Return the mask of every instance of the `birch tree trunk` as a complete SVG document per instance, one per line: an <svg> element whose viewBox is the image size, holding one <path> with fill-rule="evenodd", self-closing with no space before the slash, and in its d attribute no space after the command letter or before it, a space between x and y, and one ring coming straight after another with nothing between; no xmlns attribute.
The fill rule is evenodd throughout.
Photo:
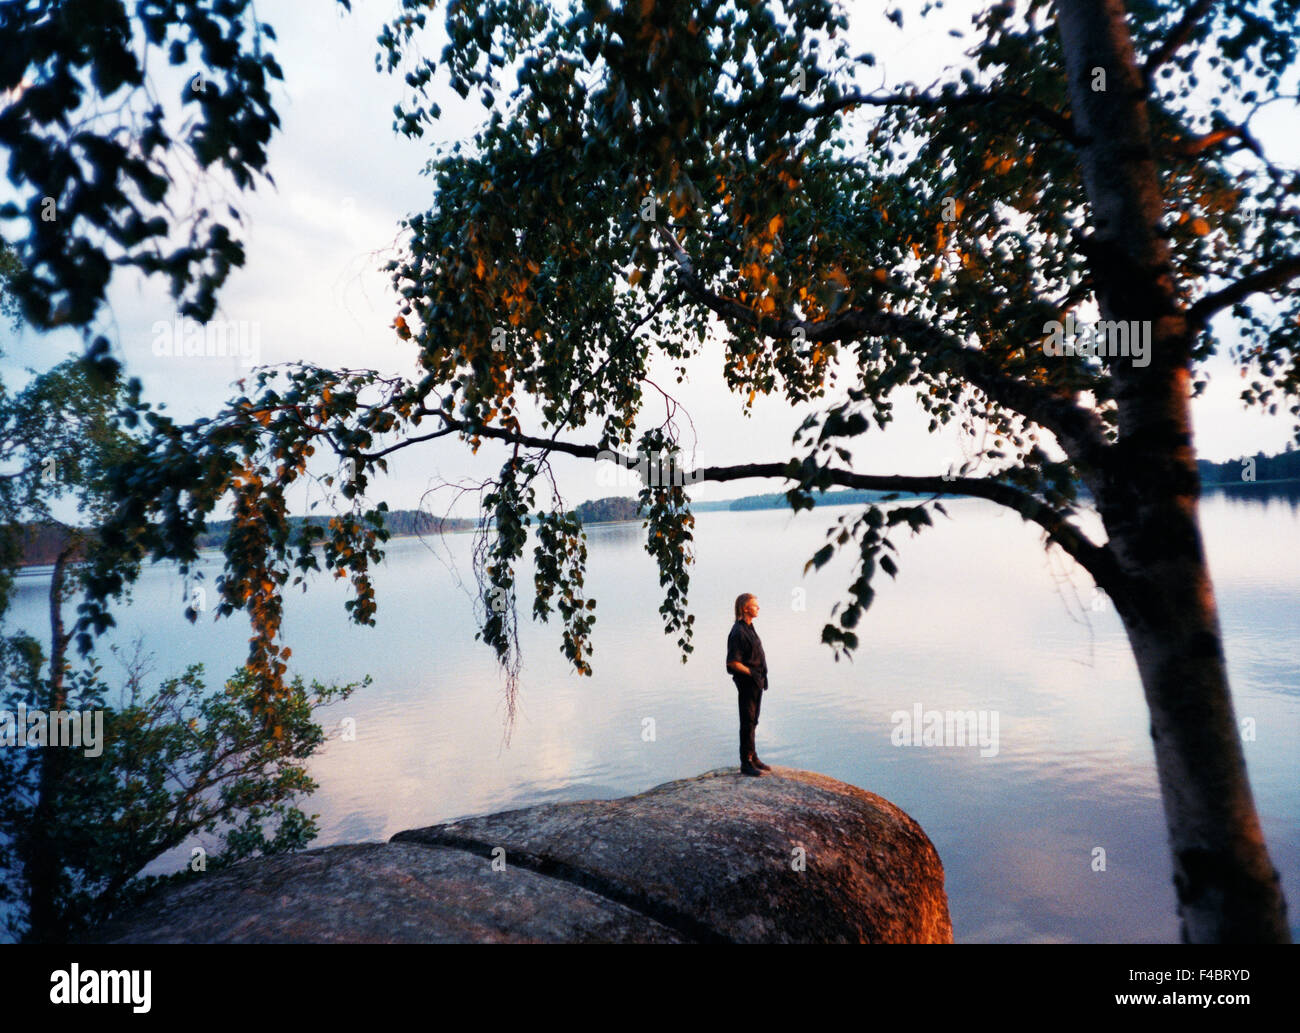
<svg viewBox="0 0 1300 1033"><path fill-rule="evenodd" d="M66 568L76 548L71 545L59 554L54 564L48 598L51 630L51 648L48 689L45 705L51 744L40 750L40 773L34 826L32 830L33 844L27 876L29 899L29 940L37 942L66 942L66 935L58 919L57 894L61 878L55 798L63 778L64 760L63 749L52 744L55 714L66 709L67 697L65 682L66 650L69 638L63 623L62 606Z"/></svg>
<svg viewBox="0 0 1300 1033"><path fill-rule="evenodd" d="M1125 587L1114 597L1133 649L1150 713L1156 765L1171 846L1183 940L1191 942L1289 942L1280 880L1266 849L1251 791L1228 683L1216 605L1199 527L1198 482L1190 412L1190 350L1196 332L1176 294L1168 246L1159 231L1164 204L1152 150L1143 71L1135 56L1122 0L1059 0L1059 26L1093 232L1082 244L1093 272L1102 319L1151 321L1150 364L1139 368L1127 359L1110 359L1117 394L1119 439L1103 469L1091 471L1099 508Z"/></svg>

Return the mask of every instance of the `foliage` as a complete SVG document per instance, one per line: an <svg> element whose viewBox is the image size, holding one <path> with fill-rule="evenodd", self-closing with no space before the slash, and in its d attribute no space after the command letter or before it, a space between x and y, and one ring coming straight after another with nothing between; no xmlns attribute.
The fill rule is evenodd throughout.
<svg viewBox="0 0 1300 1033"><path fill-rule="evenodd" d="M206 513L232 492L247 528L227 541L222 612L247 608L259 630L250 659L272 697L279 682L278 591L317 565L306 528L290 534L284 496L320 447L354 471L343 491L354 512L325 531L327 566L352 579L354 620L374 618L368 568L379 552L383 506L362 506L367 477L395 450L456 433L476 452L485 440L502 441L512 453L484 487L481 635L514 677L514 570L531 524L569 511L549 474L553 454L593 459L623 448L643 454L680 447L671 395L646 377L652 355L668 357L682 378L713 317L726 342L725 379L749 406L758 393L780 393L791 403L828 399L796 432L790 459L703 471L702 479L784 478L791 506L808 509L832 485L924 496L891 514L871 507L852 528L830 527L832 546L854 545L862 558L848 605L822 638L851 655L874 569L894 570L885 526L926 527L941 495L976 495L1015 509L1118 595L1115 557L1081 530L1080 490L1117 495L1135 465L1169 479L1157 443L1119 437L1116 359L1044 354L1045 322L1087 317L1122 265L1100 240L1079 164L1081 140L1066 91L1067 60L1048 4L996 5L976 16L969 63L928 90L868 91L874 56L849 52L846 10L825 0L776 5L742 2L537 5L515 0L445 6L446 48L438 59L415 54L432 4L410 0L380 37L382 66L406 71L411 97L397 112L396 128L418 136L442 116L430 93L438 77L481 99L488 117L472 140L444 146L431 164L433 206L408 220L409 247L389 268L402 300L394 330L415 346L423 375L411 381L302 364L271 372L214 418L185 428L141 408L152 434L143 466L116 487L118 557L94 575L97 600L123 590L146 555L190 559ZM1244 401L1272 409L1300 389L1300 301L1284 293L1270 310L1249 297L1284 286L1300 269L1300 179L1267 159L1249 122L1294 73L1296 5L1236 1L1186 19L1176 4L1134 3L1128 19L1153 81L1149 99L1175 298L1195 332L1157 358L1153 377L1186 361L1201 383L1206 359L1221 345L1210 319L1231 312L1242 343L1227 350L1249 378ZM912 391L936 430L955 422L969 444L961 466L938 477L863 475L848 468L853 440L891 423L896 390ZM680 487L642 491L648 549L661 564L664 628L689 652L690 503ZM537 536L538 562L557 577L557 592L582 598L580 539L568 533ZM566 622L564 647L581 673L590 654L586 605ZM647 389L669 402L670 417L638 435ZM538 429L520 424L521 397L542 413ZM592 430L591 443L569 441L564 431ZM550 499L538 500L533 484L550 478ZM91 606L85 627L102 627L105 615Z"/></svg>
<svg viewBox="0 0 1300 1033"><path fill-rule="evenodd" d="M466 518L439 517L424 510L397 510L385 512L383 516L383 527L392 537L434 535L471 529L476 526L476 521ZM234 521L215 521L208 524L208 530L198 537L198 545L202 548L221 547L234 525ZM326 516L289 517L289 527L295 531L302 523L312 523L324 530L328 530L330 517Z"/></svg>
<svg viewBox="0 0 1300 1033"><path fill-rule="evenodd" d="M35 860L38 835L51 832L58 862L56 922L41 938L65 942L131 906L158 886L219 869L254 854L276 854L304 848L317 834L315 817L304 814L294 803L317 788L305 765L327 737L314 719L315 707L349 697L357 685L335 687L293 680L281 713L285 723L268 737L255 714L255 683L242 671L217 692L207 691L198 664L145 692L138 653L115 702L96 665L84 668L72 677L65 708L103 712L101 754L63 747L23 748L24 729L17 729L18 744L0 750L0 901L13 908L8 931L16 937L33 934L26 924L27 867ZM10 682L0 708L15 716L20 702L30 711L47 708L48 684L40 675L43 658L35 641L20 637L7 640L6 667ZM141 876L150 862L201 835L218 836L219 846L175 876ZM40 768L54 749L64 750L63 769L54 801L44 801L45 817L38 821Z"/></svg>
<svg viewBox="0 0 1300 1033"><path fill-rule="evenodd" d="M103 544L93 529L109 516L108 486L138 445L117 418L120 404L137 397L135 385L123 385L110 364L69 360L32 378L14 395L0 384L0 593L0 735L13 734L16 742L0 745L0 900L9 909L8 930L14 937L63 942L133 903L164 879L139 874L150 862L198 834L219 835L221 844L202 870L221 867L246 856L301 849L316 835L316 823L293 804L316 788L304 765L325 738L312 716L316 706L349 696L356 686L329 687L293 681L270 729L258 717L257 682L242 671L217 692L207 692L197 666L145 694L138 654L119 698L113 701L93 659L75 671L67 661L62 606ZM55 545L50 593L50 654L47 659L34 638L2 627L14 575L27 547ZM27 729L16 727L20 703L30 712L100 711L102 718L98 756L62 747L25 748ZM57 519L60 506L76 509L77 523Z"/></svg>
<svg viewBox="0 0 1300 1033"><path fill-rule="evenodd" d="M1246 462L1252 462L1253 481L1300 480L1300 450L1291 450L1270 456L1260 452L1251 457L1219 463L1211 463L1203 461L1199 462L1202 483L1209 485L1245 483Z"/></svg>
<svg viewBox="0 0 1300 1033"><path fill-rule="evenodd" d="M15 568L21 563L33 526L61 538L69 546L85 545L80 528L55 518L55 505L63 499L75 505L79 520L95 524L107 518L106 478L114 465L125 462L133 443L116 423L116 407L122 396L119 381L102 376L101 366L68 360L32 378L22 390L13 395L0 383L0 466L5 472L0 475L0 619L6 611Z"/></svg>
<svg viewBox="0 0 1300 1033"><path fill-rule="evenodd" d="M809 565L822 567L839 547L857 553L855 579L821 636L840 655L852 655L876 570L897 574L893 533L928 527L943 495L981 497L1017 512L1092 576L1125 620L1147 696L1183 914L1192 938L1285 938L1284 906L1251 801L1196 509L1199 486L1188 401L1218 352L1243 376L1245 404L1300 416L1300 174L1276 161L1255 133L1262 110L1296 103L1298 0L1000 2L976 13L966 59L929 87L876 88L875 56L848 47L849 7L828 0L660 2L490 0L441 6L448 44L436 59L419 50L437 0L405 0L380 37L379 67L404 72L411 94L395 111L397 131L418 137L440 121L439 80L487 112L473 138L440 147L430 166L431 208L408 218L406 248L387 268L400 299L393 330L416 351L413 379L299 363L258 373L254 386L211 418L183 427L132 396L127 429L145 438L131 464L111 476L112 512L86 580L78 644L112 624L107 608L149 559L173 557L188 569L212 511L233 498L219 612L248 611L254 630L249 660L260 717L273 726L286 694L281 591L324 566L352 582L351 617L368 624L377 610L369 570L382 555L385 505L366 501L366 485L394 451L456 434L474 451L494 440L509 453L482 488L475 568L481 587L480 635L506 669L510 708L519 667L514 570L531 538L541 582L534 616L561 611L563 649L578 673L589 673L594 602L584 596L585 539L550 469L555 454L638 467L638 457L683 449L680 405L648 372L664 359L681 382L713 326L725 342L724 378L747 412L759 393L820 406L794 431L792 456L701 470L695 481L780 480L793 510L810 509L832 486L914 497L835 524ZM694 519L685 487L647 479L637 498L664 592L661 614L685 661L692 647L688 598ZM915 397L933 430L960 428L965 462L933 477L856 471L863 436L892 423L897 398ZM25 313L54 322L34 277L72 298L68 319L87 317L112 261L91 240L73 235L62 260L31 244L34 273L19 273ZM1094 319L1152 329L1149 354L1050 353L1051 325ZM340 464L336 490L351 507L323 527L290 523L287 492L323 459ZM135 263L192 282L192 261L216 255L186 304L202 315L235 250L213 231L212 249ZM0 138L14 147L19 114L66 111L67 77L51 75L0 113ZM48 26L27 7L6 9L24 52L52 55ZM47 142L36 132L9 177L28 183ZM115 232L127 246L147 240L151 224L126 218ZM137 67L122 63L95 81L111 94ZM139 144L151 154L158 131L148 122ZM118 164L155 191L143 165ZM3 84L22 62L2 53Z"/></svg>
<svg viewBox="0 0 1300 1033"><path fill-rule="evenodd" d="M329 568L338 578L350 576L355 596L345 604L354 621L373 625L376 606L368 572L384 555L386 503L361 509L368 477L366 464L325 479L353 504L353 511L329 517L326 524L293 520L287 515L286 488L307 474L307 463L321 443L318 421L362 414L360 427L343 427L328 443L350 459L373 444L376 428L389 429L398 421L381 405L363 405L362 390L382 391L387 383L374 373L327 373L301 365L257 374L258 386L285 379L289 381L255 401L244 395L217 418L181 426L134 395L125 416L129 427L147 427L148 437L131 463L108 470L114 513L100 528L100 543L83 576L88 590L76 636L81 652L90 652L95 635L114 624L107 601L128 590L146 560L176 559L183 576L190 573L208 527L207 517L231 492L234 514L223 544L227 569L218 581L218 616L247 611L254 630L246 667L259 686L261 714L268 728L274 726L286 688L283 680L290 651L278 641L284 585L301 585L309 573ZM261 447L269 439L280 442L267 453Z"/></svg>
<svg viewBox="0 0 1300 1033"><path fill-rule="evenodd" d="M21 315L18 302L9 286L11 279L22 268L16 252L5 240L0 240L0 319L9 321L12 329L16 331L21 324Z"/></svg>
<svg viewBox="0 0 1300 1033"><path fill-rule="evenodd" d="M219 169L242 191L253 187L258 174L267 176L267 143L279 123L270 95L271 80L282 79L282 70L263 42L276 40L273 27L258 21L252 0L97 0L92 4L57 1L0 5L0 143L9 153L8 181L20 192L21 202L0 206L0 218L25 220L27 233L15 243L21 264L10 285L26 322L41 331L61 324L86 328L97 315L115 266L166 276L181 313L206 323L215 310L217 293L232 269L243 264L245 251L226 220L241 221L235 207L217 197L188 199L197 204L184 219L185 238L173 241L184 208L177 172L182 170L192 185ZM179 98L185 121L175 128L147 72L150 59L185 70Z"/></svg>

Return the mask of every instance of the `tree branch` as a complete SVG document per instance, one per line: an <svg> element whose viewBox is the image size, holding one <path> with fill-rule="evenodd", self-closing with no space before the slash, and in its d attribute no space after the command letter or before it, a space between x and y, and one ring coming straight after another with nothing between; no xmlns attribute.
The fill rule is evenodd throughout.
<svg viewBox="0 0 1300 1033"><path fill-rule="evenodd" d="M1179 142L1179 153L1187 157L1195 157L1213 149L1226 141L1234 139L1239 141L1238 146L1230 150L1248 149L1267 164L1267 160L1260 144L1244 125L1232 125L1192 138L1187 138Z"/></svg>
<svg viewBox="0 0 1300 1033"><path fill-rule="evenodd" d="M1114 596L1119 590L1122 575L1110 550L1091 541L1061 513L1030 494L1014 486L985 478L948 478L931 476L882 475L859 474L846 470L826 468L821 472L834 484L855 489L876 490L914 494L951 495L982 498L1014 510L1026 520L1037 524L1047 532L1048 540L1060 546L1093 576L1098 585ZM798 478L799 465L796 461L788 464L774 463L705 468L691 473L694 480L723 482L749 478Z"/></svg>
<svg viewBox="0 0 1300 1033"><path fill-rule="evenodd" d="M1183 44L1187 42L1199 21L1208 13L1213 5L1213 0L1197 0L1186 11L1183 17L1153 54L1148 59L1143 68L1144 80L1149 90L1155 72L1171 58Z"/></svg>
<svg viewBox="0 0 1300 1033"><path fill-rule="evenodd" d="M1118 591L1122 576L1108 548L1093 543L1061 513L1016 486L984 478L956 478L859 474L846 470L827 468L820 472L834 484L852 488L922 494L965 496L983 498L1013 510L1043 528L1049 538L1084 567L1103 589L1114 595ZM610 449L524 434L505 427L482 426L472 427L441 409L428 411L446 421L447 427L484 437L593 460L604 459L616 462L627 468L637 468L640 460ZM774 478L798 481L802 469L796 459L785 463L748 464L692 470L682 481L726 482L753 478ZM397 448L417 443L412 438L393 447Z"/></svg>
<svg viewBox="0 0 1300 1033"><path fill-rule="evenodd" d="M1300 277L1300 257L1295 257L1243 277L1224 288L1206 295L1193 304L1189 310L1189 318L1198 326L1204 326L1214 314L1244 299L1253 293L1270 291L1283 286Z"/></svg>
<svg viewBox="0 0 1300 1033"><path fill-rule="evenodd" d="M1099 415L1080 406L1067 396L1029 382L1006 376L983 352L973 349L920 319L879 310L853 309L825 320L809 322L790 316L779 320L762 318L745 305L710 291L695 271L688 255L666 227L658 226L659 236L669 244L688 292L726 322L735 322L779 339L793 339L797 334L807 341L830 342L861 339L864 335L901 338L914 348L940 361L949 372L969 382L997 402L1050 430L1074 460L1092 467L1099 466L1107 444Z"/></svg>
<svg viewBox="0 0 1300 1033"><path fill-rule="evenodd" d="M445 427L439 430L427 434L408 437L404 441L372 453L359 453L360 457L370 461L383 457L410 444L420 443L446 436L457 428ZM335 449L336 453L342 458L347 458L349 453Z"/></svg>
<svg viewBox="0 0 1300 1033"><path fill-rule="evenodd" d="M1075 146L1082 142L1075 132L1070 117L1020 94L974 88L965 92L935 95L922 93L867 94L855 92L813 105L806 105L793 98L782 98L779 107L783 114L800 116L805 120L818 118L860 105L880 107L906 107L929 111L978 106L1008 106L1046 126L1067 142ZM749 103L731 105L737 114L743 114Z"/></svg>

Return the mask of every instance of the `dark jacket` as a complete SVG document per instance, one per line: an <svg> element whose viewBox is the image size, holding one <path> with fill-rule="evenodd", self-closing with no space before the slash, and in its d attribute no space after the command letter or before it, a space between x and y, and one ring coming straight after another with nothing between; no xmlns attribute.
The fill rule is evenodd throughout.
<svg viewBox="0 0 1300 1033"><path fill-rule="evenodd" d="M752 682L764 690L768 687L767 668L766 659L761 640L751 624L737 619L730 632L728 638L726 664L730 664L734 661L738 661L750 669L754 675ZM727 668L727 673L732 676L737 688L742 688L751 683L751 678Z"/></svg>

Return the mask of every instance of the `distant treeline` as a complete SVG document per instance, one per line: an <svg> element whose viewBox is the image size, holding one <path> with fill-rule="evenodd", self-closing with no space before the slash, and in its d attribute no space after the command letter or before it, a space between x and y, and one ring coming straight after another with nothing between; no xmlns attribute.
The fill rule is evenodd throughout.
<svg viewBox="0 0 1300 1033"><path fill-rule="evenodd" d="M857 489L845 489L837 491L829 491L824 494L813 492L812 497L818 506L857 504L865 504L877 502L892 494L880 491ZM711 508L734 511L753 510L777 508L787 508L789 503L784 492L750 496L728 502L712 504ZM905 493L897 493L899 497L912 497ZM705 506L696 506L697 510Z"/></svg>
<svg viewBox="0 0 1300 1033"><path fill-rule="evenodd" d="M1234 485L1251 482L1291 480L1300 479L1300 449L1271 456L1258 453L1254 456L1217 463L1198 460L1198 467L1203 486Z"/></svg>
<svg viewBox="0 0 1300 1033"><path fill-rule="evenodd" d="M1300 449L1269 456L1259 453L1254 456L1220 462L1197 460L1203 488L1249 490L1252 484L1276 482L1300 482ZM385 513L385 526L392 536L426 535L467 530L477 527L476 519L437 517L423 510L399 510ZM72 531L59 524L26 525L22 566L51 565L68 543ZM579 504L575 511L584 523L633 520L638 518L636 498L631 497L608 497ZM784 491L729 500L696 502L691 506L695 512L760 510L788 507ZM813 495L818 506L878 503L887 493L876 491L847 489ZM201 548L220 547L228 534L232 521L219 521L209 525L209 529L198 538ZM295 530L305 522L326 526L329 516L290 517L290 524Z"/></svg>
<svg viewBox="0 0 1300 1033"><path fill-rule="evenodd" d="M392 536L425 535L465 530L477 527L477 521L469 518L440 518L420 510L399 510L385 513L385 527ZM69 540L71 532L61 525L26 525L21 566L52 565ZM208 524L208 530L198 536L199 548L217 548L224 543L233 521L225 520ZM324 527L328 522L329 515L304 517L290 517L289 523L294 532L306 522Z"/></svg>
<svg viewBox="0 0 1300 1033"><path fill-rule="evenodd" d="M630 497L609 497L582 503L574 509L584 523L607 521L633 520L637 518L637 499ZM779 492L729 500L692 502L691 509L695 512L735 511L783 508L789 505L784 493ZM889 493L875 491L847 489L813 495L819 505L859 504L878 501Z"/></svg>
<svg viewBox="0 0 1300 1033"><path fill-rule="evenodd" d="M22 566L54 564L58 556L69 544L74 532L65 526L58 524L29 524L22 527Z"/></svg>
<svg viewBox="0 0 1300 1033"><path fill-rule="evenodd" d="M423 510L399 510L386 512L384 516L384 526L392 536L424 535L472 529L477 525L477 521L469 518L447 518L437 517ZM225 540L233 523L230 519L209 524L209 529L199 536L199 547L204 548L219 547ZM330 515L303 517L290 517L288 522L293 531L305 524L326 527L330 519Z"/></svg>
<svg viewBox="0 0 1300 1033"><path fill-rule="evenodd" d="M1217 463L1198 459L1198 466L1203 486L1207 488L1226 487L1252 483L1243 479L1243 474L1252 472L1251 464L1246 461L1253 459L1253 478L1254 482L1300 481L1300 449L1269 456L1259 453L1254 456ZM731 500L694 502L691 507L694 512L740 511L787 508L789 504L785 492L773 492ZM584 522L603 520L627 520L636 518L636 499L615 497L580 504L576 511ZM891 493L872 490L843 489L812 495L818 506L877 503ZM915 497L900 492L899 498Z"/></svg>
<svg viewBox="0 0 1300 1033"><path fill-rule="evenodd" d="M638 501L634 498L628 497L608 497L579 504L574 510L583 524L607 521L623 521L637 518Z"/></svg>

